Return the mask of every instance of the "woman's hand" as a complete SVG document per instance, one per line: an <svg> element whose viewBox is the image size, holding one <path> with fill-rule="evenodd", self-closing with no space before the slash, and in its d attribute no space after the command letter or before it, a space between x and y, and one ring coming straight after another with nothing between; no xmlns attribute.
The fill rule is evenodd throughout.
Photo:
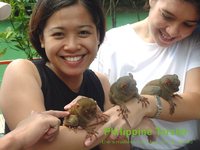
<svg viewBox="0 0 200 150"><path fill-rule="evenodd" d="M97 125L104 123L108 120L109 116L103 114L103 113L100 108L94 100L90 98L82 96L79 96L76 98L70 103L63 108L67 111L68 111L71 116L64 118L64 125L70 125L69 124L73 126L72 123L76 123L73 125L75 125L77 129L82 129L83 125L85 130L88 127L96 128ZM72 118L75 118L79 120L75 122ZM96 103L94 103L90 100L92 100ZM94 108L95 105L95 110ZM65 123L66 120L66 124ZM84 121L81 121L82 120ZM81 124L82 123L84 124Z"/></svg>
<svg viewBox="0 0 200 150"><path fill-rule="evenodd" d="M154 126L153 122L149 119L145 118L146 112L142 106L141 104L136 101L129 101L131 102L127 102L126 105L130 112L128 114L128 118L124 119L118 114L121 113L117 110L121 109L117 106L111 108L105 112L104 113L105 115L110 116L110 119L98 129L98 133L97 137L93 137L92 139L86 139L85 144L86 146L90 146L92 144L98 139L104 139L110 137L108 138L114 140L118 138L119 138L119 134L114 134L113 135L112 130L115 130L116 132L121 130L125 131L126 130L130 130L134 129L136 130L140 129L151 130L152 132L152 136L148 136L150 142L151 141L155 140L156 134L155 126ZM128 135L124 135L122 136L126 136Z"/></svg>
<svg viewBox="0 0 200 150"><path fill-rule="evenodd" d="M146 117L145 116L137 127L136 130L138 130L139 132L139 130L143 131L144 130L152 134L148 135L147 136L149 143L150 143L156 140L157 136L156 128L155 125L152 120Z"/></svg>
<svg viewBox="0 0 200 150"><path fill-rule="evenodd" d="M9 133L17 139L18 139L18 143L22 146L19 147L26 148L30 147L36 143L41 139L42 139L46 140L50 142L54 140L58 133L60 124L60 120L57 118L61 118L64 117L68 115L68 112L60 111L48 111L44 112L40 112L42 113L36 112L32 112L30 116L29 116L18 124L16 128L11 132Z"/></svg>

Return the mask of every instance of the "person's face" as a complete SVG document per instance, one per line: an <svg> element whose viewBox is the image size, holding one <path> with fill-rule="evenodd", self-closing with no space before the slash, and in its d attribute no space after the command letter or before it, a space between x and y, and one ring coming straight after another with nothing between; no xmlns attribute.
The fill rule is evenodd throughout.
<svg viewBox="0 0 200 150"><path fill-rule="evenodd" d="M148 22L149 22L149 31L152 37L152 40L158 44L158 45L166 47L169 46L174 43L185 38L191 34L194 30L196 28L199 17L198 13L194 5L190 4L192 3L185 2L181 0L149 0L150 4L151 10L150 10Z"/></svg>
<svg viewBox="0 0 200 150"><path fill-rule="evenodd" d="M39 39L41 39L41 46L45 48L46 54L49 60L50 68L55 72L61 76L65 75L72 76L81 75L89 66L93 60L96 56L98 49L99 40L97 30L95 25L92 20L91 16L87 10L80 4L76 4L68 7L63 8L52 15L48 20L46 25L44 29L43 36Z"/></svg>

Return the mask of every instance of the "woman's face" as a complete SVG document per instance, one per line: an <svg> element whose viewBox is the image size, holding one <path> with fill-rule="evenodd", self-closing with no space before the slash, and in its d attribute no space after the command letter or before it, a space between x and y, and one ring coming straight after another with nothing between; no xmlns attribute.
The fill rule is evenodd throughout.
<svg viewBox="0 0 200 150"><path fill-rule="evenodd" d="M148 22L149 32L152 38L152 41L157 43L159 45L165 47L167 47L176 42L185 38L191 34L193 32L197 25L197 21L199 20L199 16L196 7L190 3L186 2L182 0L150 0L149 2L151 8L149 14Z"/></svg>
<svg viewBox="0 0 200 150"><path fill-rule="evenodd" d="M78 76L82 74L89 66L95 57L97 53L99 41L97 30L95 25L92 20L91 16L87 10L80 4L76 4L68 7L63 8L54 13L48 20L46 25L44 29L43 36L41 36L41 46L45 48L46 54L49 60L48 66L56 73L61 76Z"/></svg>

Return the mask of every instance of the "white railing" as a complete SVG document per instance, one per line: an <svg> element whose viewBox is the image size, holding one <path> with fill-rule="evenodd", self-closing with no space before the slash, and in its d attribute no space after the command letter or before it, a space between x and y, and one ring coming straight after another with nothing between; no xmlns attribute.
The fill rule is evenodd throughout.
<svg viewBox="0 0 200 150"><path fill-rule="evenodd" d="M5 124L5 120L2 114L0 114L0 138L3 133L4 135Z"/></svg>

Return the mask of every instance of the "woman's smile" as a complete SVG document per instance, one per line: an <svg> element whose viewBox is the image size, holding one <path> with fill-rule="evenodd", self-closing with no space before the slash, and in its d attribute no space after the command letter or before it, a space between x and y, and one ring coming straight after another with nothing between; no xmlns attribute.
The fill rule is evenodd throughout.
<svg viewBox="0 0 200 150"><path fill-rule="evenodd" d="M170 45L176 38L170 36L160 30L159 31L159 35L160 39L159 37L161 43L165 44L166 45Z"/></svg>
<svg viewBox="0 0 200 150"><path fill-rule="evenodd" d="M80 55L82 56L67 56L62 58L69 62L77 62L81 60L84 56L85 55Z"/></svg>

